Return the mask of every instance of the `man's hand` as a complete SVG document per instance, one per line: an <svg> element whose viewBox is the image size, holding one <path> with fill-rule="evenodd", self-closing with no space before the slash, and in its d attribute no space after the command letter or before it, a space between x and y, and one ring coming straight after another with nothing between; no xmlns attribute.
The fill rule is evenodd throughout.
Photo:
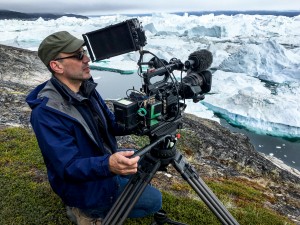
<svg viewBox="0 0 300 225"><path fill-rule="evenodd" d="M137 172L138 164L138 162L140 158L141 157L137 156L133 158L127 158L134 154L134 151L120 151L122 152L118 152L111 155L109 159L109 168L111 172L117 174L122 175L126 175L133 174Z"/></svg>

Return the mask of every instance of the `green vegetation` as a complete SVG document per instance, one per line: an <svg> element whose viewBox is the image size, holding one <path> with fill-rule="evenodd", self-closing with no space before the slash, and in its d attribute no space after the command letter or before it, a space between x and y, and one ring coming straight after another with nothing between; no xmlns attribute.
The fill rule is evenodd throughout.
<svg viewBox="0 0 300 225"><path fill-rule="evenodd" d="M21 128L9 128L0 130L0 193L1 198L0 205L0 224L10 225L14 224L23 225L32 224L30 225L38 224L48 225L72 224L66 217L64 206L60 200L52 191L47 180L46 170L34 134L29 130ZM260 225L292 224L289 220L264 207L264 202L271 202L276 200L264 195L265 191L263 187L249 181L234 179L210 179L205 181L221 200L241 225L246 224ZM220 224L216 218L201 200L193 199L185 197L175 196L166 190L163 191L163 207L168 213L169 218L178 221L189 224ZM126 225L150 224L152 220L152 216L147 218L127 220ZM177 184L176 187L169 187L193 193L186 184Z"/></svg>

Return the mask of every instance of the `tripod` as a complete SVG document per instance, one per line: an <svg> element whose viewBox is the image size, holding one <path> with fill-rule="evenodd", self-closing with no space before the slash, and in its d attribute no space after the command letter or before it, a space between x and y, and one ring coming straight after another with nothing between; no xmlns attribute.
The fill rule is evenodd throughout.
<svg viewBox="0 0 300 225"><path fill-rule="evenodd" d="M199 176L193 167L187 163L182 154L175 149L176 140L175 136L169 135L164 135L135 153L134 156L141 156L140 166L137 173L132 176L121 195L119 197L114 204L103 221L103 225L110 225L114 224L122 225L130 212L139 198L143 191L152 179L157 171L165 169L170 163L175 168L193 189L220 221L224 225L237 225L239 224L235 219L214 194ZM152 224L162 224L166 223L173 224L183 224L167 219L164 213L162 212L159 217L161 222L155 222Z"/></svg>

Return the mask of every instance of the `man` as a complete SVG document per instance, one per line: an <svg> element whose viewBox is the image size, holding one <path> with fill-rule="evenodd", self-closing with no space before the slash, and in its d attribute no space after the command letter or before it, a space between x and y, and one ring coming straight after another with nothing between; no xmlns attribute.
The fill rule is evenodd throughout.
<svg viewBox="0 0 300 225"><path fill-rule="evenodd" d="M124 131L115 122L114 115L109 109L95 88L97 84L92 81L89 65L90 60L83 49L84 41L76 38L64 30L48 36L41 43L38 50L38 56L51 72L52 76L50 80L36 87L28 96L26 100L32 109L31 123L35 133L47 168L48 178L51 186L54 191L68 207L69 213L76 217L76 222L81 225L90 224L101 224L101 219L103 219L117 198L122 192L128 180L120 175L129 175L137 172L139 157L128 158L133 155L134 151L118 151L115 135L125 135ZM161 207L161 193L149 184L128 217L142 217L157 212Z"/></svg>

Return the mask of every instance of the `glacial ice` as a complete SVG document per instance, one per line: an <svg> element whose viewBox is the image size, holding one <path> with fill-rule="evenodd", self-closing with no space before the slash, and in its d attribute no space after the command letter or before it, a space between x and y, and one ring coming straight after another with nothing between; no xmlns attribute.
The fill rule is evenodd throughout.
<svg viewBox="0 0 300 225"><path fill-rule="evenodd" d="M240 14L233 16L220 15L216 16L212 14L200 16L193 16L186 13L182 16L165 13L159 13L149 16L142 16L138 17L146 31L147 41L145 49L168 61L174 57L185 61L194 50L207 49L213 53L214 60L212 65L213 77L212 90L201 103L195 104L188 101L187 112L195 114L199 116L218 120L214 113L221 115L232 123L260 133L265 133L277 136L294 137L300 137L300 43L300 16L293 17L275 16L246 15ZM133 17L122 15L112 15L110 16L92 17L88 19L81 19L65 17L55 20L46 21L40 18L34 21L0 20L0 43L33 50L37 50L39 44L44 37L59 30L66 30L80 38L82 34L113 24L124 21ZM94 66L105 66L117 69L136 71L139 56L135 51L100 62L90 64Z"/></svg>

